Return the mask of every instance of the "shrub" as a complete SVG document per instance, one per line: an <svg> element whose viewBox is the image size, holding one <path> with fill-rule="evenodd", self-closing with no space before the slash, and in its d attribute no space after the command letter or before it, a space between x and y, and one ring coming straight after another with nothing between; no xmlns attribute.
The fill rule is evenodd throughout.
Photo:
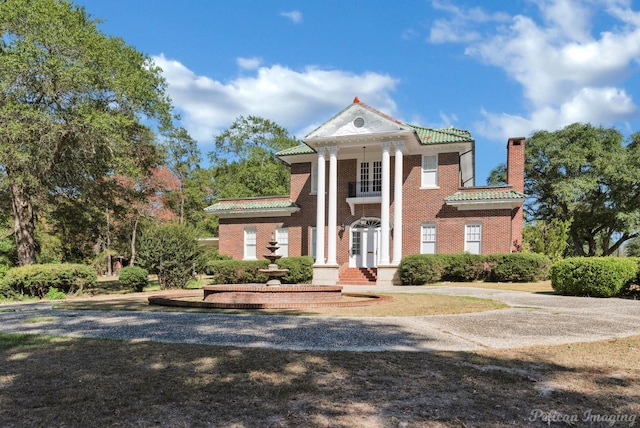
<svg viewBox="0 0 640 428"><path fill-rule="evenodd" d="M210 281L214 284L234 284L257 283L266 283L268 277L263 273L259 272L259 269L267 269L269 262L266 260L244 261L236 260L219 260L217 261L210 261L207 265L207 274L211 276ZM282 283L289 284L310 283L313 276L313 258L306 256L300 257L287 257L279 259L277 263L281 269L289 269L289 272L281 278Z"/></svg>
<svg viewBox="0 0 640 428"><path fill-rule="evenodd" d="M405 256L402 260L399 268L402 285L419 285L438 282L444 280L450 281L469 282L477 280L488 279L494 281L516 281L523 282L540 280L546 278L551 261L545 256L531 253L515 253L511 254L500 254L488 256L468 254L439 254L431 255L421 254Z"/></svg>
<svg viewBox="0 0 640 428"><path fill-rule="evenodd" d="M463 282L471 282L479 279L483 279L485 272L485 257L481 255L469 254L462 254L442 255L445 261L446 265L443 275L443 279L450 281Z"/></svg>
<svg viewBox="0 0 640 428"><path fill-rule="evenodd" d="M314 261L312 257L306 256L300 256L298 257L285 257L278 260L277 263L280 268L289 270L289 272L281 278L282 283L291 284L307 284L311 282L313 277L313 267Z"/></svg>
<svg viewBox="0 0 640 428"><path fill-rule="evenodd" d="M217 284L237 284L261 282L266 282L266 276L262 276L258 270L268 267L268 260L243 261L239 260L220 260L218 261L212 261L207 264L207 272L211 277L211 282Z"/></svg>
<svg viewBox="0 0 640 428"><path fill-rule="evenodd" d="M97 275L94 269L88 266L76 264L43 264L41 265L28 265L9 269L5 275L0 281L0 290L5 289L9 289L20 295L34 296L42 298L48 293L49 288L53 287L65 293L69 293L82 290L83 288L96 285Z"/></svg>
<svg viewBox="0 0 640 428"><path fill-rule="evenodd" d="M3 279L7 271L11 268L5 265L0 265L0 299L15 299L17 296L15 292L9 285L9 284L2 280Z"/></svg>
<svg viewBox="0 0 640 428"><path fill-rule="evenodd" d="M148 279L148 272L147 270L137 266L128 266L121 269L119 273L119 279L120 284L133 290L137 292L142 292L149 282Z"/></svg>
<svg viewBox="0 0 640 428"><path fill-rule="evenodd" d="M9 267L14 267L17 263L17 252L14 240L10 238L0 239L0 265L5 265Z"/></svg>
<svg viewBox="0 0 640 428"><path fill-rule="evenodd" d="M66 297L65 293L61 291L54 287L50 287L47 293L44 298L47 300L61 300L66 298Z"/></svg>
<svg viewBox="0 0 640 428"><path fill-rule="evenodd" d="M582 258L575 257L558 261L551 266L550 273L553 289L558 292L564 294L581 296L610 297L618 295L637 275L637 266L635 261L623 258L603 257Z"/></svg>
<svg viewBox="0 0 640 428"><path fill-rule="evenodd" d="M543 255L534 253L514 253L510 254L500 254L488 256L487 260L490 267L489 281L500 282L532 282L546 279L551 265L551 260L547 257Z"/></svg>
<svg viewBox="0 0 640 428"><path fill-rule="evenodd" d="M158 281L162 289L175 288L185 288L190 279L194 278L194 274L204 266L204 249L201 243L197 241L198 232L191 227L176 225L161 225L159 226L152 226L144 230L139 240L137 255L140 265L144 266L150 272L158 275Z"/></svg>
<svg viewBox="0 0 640 428"><path fill-rule="evenodd" d="M443 257L439 255L416 254L403 257L399 266L401 282L405 285L421 285L440 281L447 264Z"/></svg>

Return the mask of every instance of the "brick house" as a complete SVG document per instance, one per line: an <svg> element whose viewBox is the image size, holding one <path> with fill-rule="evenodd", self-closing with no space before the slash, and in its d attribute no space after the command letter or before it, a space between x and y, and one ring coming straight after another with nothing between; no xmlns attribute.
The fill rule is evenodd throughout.
<svg viewBox="0 0 640 428"><path fill-rule="evenodd" d="M320 285L376 283L381 285L398 283L397 269L403 255L422 253L507 253L519 250L522 239L524 172L524 138L508 139L507 185L496 187L474 187L474 141L469 132L455 128L431 129L403 123L361 102L356 98L353 103L303 139L304 144L279 152L277 156L291 167L290 194L285 196L225 199L205 209L209 213L219 216L219 251L238 259L261 259L270 236L275 235L283 256L309 255L315 258L313 284Z"/></svg>

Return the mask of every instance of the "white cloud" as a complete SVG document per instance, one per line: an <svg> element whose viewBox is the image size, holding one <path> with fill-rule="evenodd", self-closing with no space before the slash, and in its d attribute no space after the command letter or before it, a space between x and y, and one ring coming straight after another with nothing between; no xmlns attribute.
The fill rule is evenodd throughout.
<svg viewBox="0 0 640 428"><path fill-rule="evenodd" d="M294 11L282 12L281 11L280 15L289 19L293 22L297 24L301 22L302 22L303 17L301 12L297 10L292 10Z"/></svg>
<svg viewBox="0 0 640 428"><path fill-rule="evenodd" d="M558 106L541 106L533 111L529 117L525 117L503 113L492 113L482 110L484 120L475 124L474 128L482 135L489 138L502 141L509 137L526 136L537 130L555 130L576 122L589 123L606 126L614 122L624 121L638 114L639 110L629 95L623 90L611 87L601 88L592 88L586 87L581 89L570 98Z"/></svg>
<svg viewBox="0 0 640 428"><path fill-rule="evenodd" d="M455 32L447 39L440 37L442 41L466 43L465 53L489 65L499 67L522 86L525 106L530 110L527 117L483 111L485 122L476 125L483 135L502 140L506 137L525 134L538 129L553 130L574 122L588 122L605 125L625 121L638 114L639 110L631 96L624 88L624 82L640 61L640 13L632 10L630 0L534 0L541 13L541 22L536 22L533 17L518 15L511 20L509 25L489 28L478 25L468 25L464 33L469 37L454 37ZM439 3L437 7L452 15L447 22L452 23L466 15L455 7L444 8ZM436 21L431 33L440 31L443 25ZM605 28L597 28L604 22L612 22Z"/></svg>
<svg viewBox="0 0 640 428"><path fill-rule="evenodd" d="M250 58L244 58L240 57L238 58L237 59L237 63L241 68L249 70L253 70L258 68L261 64L262 60L261 59L256 57Z"/></svg>
<svg viewBox="0 0 640 428"><path fill-rule="evenodd" d="M390 115L396 114L396 105L390 95L398 81L388 75L370 72L355 74L340 70L324 70L310 65L300 72L280 65L258 68L253 75L244 75L223 83L204 76L198 76L181 63L161 55L152 58L163 70L163 75L168 83L168 92L181 115L183 124L193 138L202 143L213 140L213 135L225 129L240 115L255 115L272 120L288 129L292 134L303 136L349 104L357 96L364 102Z"/></svg>
<svg viewBox="0 0 640 428"><path fill-rule="evenodd" d="M428 40L432 43L464 43L474 41L480 39L480 33L473 29L473 25L482 23L493 22L505 22L511 18L506 13L496 13L490 14L478 7L466 9L461 8L448 1L433 0L432 4L434 9L441 10L448 13L451 17L444 19L437 19L433 22Z"/></svg>

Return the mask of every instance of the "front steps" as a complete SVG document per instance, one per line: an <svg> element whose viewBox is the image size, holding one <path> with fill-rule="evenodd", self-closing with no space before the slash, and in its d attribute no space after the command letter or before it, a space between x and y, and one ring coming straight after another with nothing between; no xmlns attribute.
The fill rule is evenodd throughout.
<svg viewBox="0 0 640 428"><path fill-rule="evenodd" d="M342 270L341 271L339 277L339 284L344 285L376 285L377 277L377 268L347 268Z"/></svg>

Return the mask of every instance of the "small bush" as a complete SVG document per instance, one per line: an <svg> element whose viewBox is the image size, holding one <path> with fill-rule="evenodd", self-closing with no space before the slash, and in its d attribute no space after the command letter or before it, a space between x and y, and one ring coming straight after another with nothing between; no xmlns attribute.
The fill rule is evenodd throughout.
<svg viewBox="0 0 640 428"><path fill-rule="evenodd" d="M63 292L54 287L50 287L47 293L44 298L47 300L61 300L66 298L66 294Z"/></svg>
<svg viewBox="0 0 640 428"><path fill-rule="evenodd" d="M495 282L533 282L546 279L551 265L551 260L547 257L543 255L534 253L514 253L510 254L500 254L488 256L488 263L491 268L488 280Z"/></svg>
<svg viewBox="0 0 640 428"><path fill-rule="evenodd" d="M636 264L637 272L635 280L633 281L636 285L640 286L640 257L634 257L629 259L633 260Z"/></svg>
<svg viewBox="0 0 640 428"><path fill-rule="evenodd" d="M434 283L440 281L444 271L447 266L447 262L439 255L415 254L417 255L409 255L402 258L399 269L401 281L403 285L422 285L430 283Z"/></svg>
<svg viewBox="0 0 640 428"><path fill-rule="evenodd" d="M15 299L17 296L16 292L10 286L7 282L2 280L3 279L7 271L11 268L5 265L0 265L0 299Z"/></svg>
<svg viewBox="0 0 640 428"><path fill-rule="evenodd" d="M204 247L197 239L199 235L198 231L190 227L177 225L161 225L159 226L151 226L144 230L140 237L137 255L140 264L150 272L158 275L158 281L162 289L179 288L185 288L188 282L194 277L194 273L201 270L204 264Z"/></svg>
<svg viewBox="0 0 640 428"><path fill-rule="evenodd" d="M266 260L244 261L238 260L221 260L219 261L212 261L207 264L207 272L211 277L211 282L215 284L233 284L256 283L263 283L267 281L267 277L260 273L259 269L267 268L269 262Z"/></svg>
<svg viewBox="0 0 640 428"><path fill-rule="evenodd" d="M121 269L119 273L119 279L120 284L131 289L136 292L142 292L149 282L148 277L148 272L147 270L137 266L128 266Z"/></svg>
<svg viewBox="0 0 640 428"><path fill-rule="evenodd" d="M314 261L312 257L306 256L300 256L298 257L286 257L282 258L277 261L279 268L289 270L289 272L281 278L282 283L289 284L307 284L311 282L313 277L313 267Z"/></svg>
<svg viewBox="0 0 640 428"><path fill-rule="evenodd" d="M94 269L88 266L76 264L44 264L42 265L28 265L9 269L5 275L0 281L0 290L10 289L17 294L44 298L52 286L64 293L70 293L81 290L86 287L94 286L97 281L97 275Z"/></svg>
<svg viewBox="0 0 640 428"><path fill-rule="evenodd" d="M637 275L637 265L635 261L625 258L599 257L585 258L575 257L558 261L551 266L550 273L553 289L562 294L581 296L610 297L618 295Z"/></svg>

